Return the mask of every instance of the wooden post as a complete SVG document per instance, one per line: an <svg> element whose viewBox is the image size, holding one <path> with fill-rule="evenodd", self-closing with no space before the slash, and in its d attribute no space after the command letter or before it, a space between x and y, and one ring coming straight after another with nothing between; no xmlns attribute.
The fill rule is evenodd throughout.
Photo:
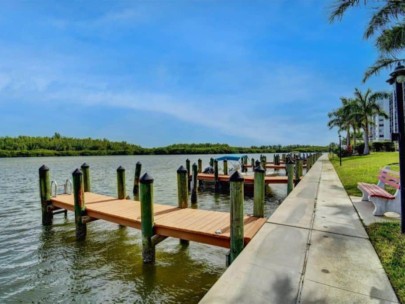
<svg viewBox="0 0 405 304"><path fill-rule="evenodd" d="M186 169L182 166L180 166L177 171L177 178L178 198L178 207L181 208L187 208L188 206L188 191L187 187L188 180L187 175L188 173ZM188 245L190 241L180 239L180 244L184 245Z"/></svg>
<svg viewBox="0 0 405 304"><path fill-rule="evenodd" d="M231 218L230 249L229 263L232 263L242 251L244 246L244 218L243 214L244 192L244 179L242 175L237 171L229 178L230 184L230 190Z"/></svg>
<svg viewBox="0 0 405 304"><path fill-rule="evenodd" d="M142 243L142 255L144 263L154 263L155 259L155 247L152 238L154 234L154 229L153 194L153 178L146 173L145 173L140 180L140 191L141 213L141 221Z"/></svg>
<svg viewBox="0 0 405 304"><path fill-rule="evenodd" d="M253 216L258 217L264 217L264 209L265 187L265 170L261 167L259 166L254 169L254 209Z"/></svg>
<svg viewBox="0 0 405 304"><path fill-rule="evenodd" d="M214 165L214 158L211 157L209 163L212 168Z"/></svg>
<svg viewBox="0 0 405 304"><path fill-rule="evenodd" d="M117 169L117 185L118 199L125 199L126 197L126 192L125 173L125 169L121 166L120 165Z"/></svg>
<svg viewBox="0 0 405 304"><path fill-rule="evenodd" d="M190 174L191 176L190 160L188 159L186 159L186 163L187 175L187 190L190 191Z"/></svg>
<svg viewBox="0 0 405 304"><path fill-rule="evenodd" d="M224 160L223 163L223 171L224 175L228 175L228 164L227 160Z"/></svg>
<svg viewBox="0 0 405 304"><path fill-rule="evenodd" d="M53 216L52 210L49 208L51 204L50 200L51 198L51 186L50 179L49 168L44 165L39 168L39 177L40 195L42 215L42 224L45 226L50 225L52 224Z"/></svg>
<svg viewBox="0 0 405 304"><path fill-rule="evenodd" d="M215 187L215 191L218 191L219 189L219 179L218 174L219 176L218 167L218 161L216 160L214 160L214 175Z"/></svg>
<svg viewBox="0 0 405 304"><path fill-rule="evenodd" d="M195 162L192 166L192 185L191 198L191 202L192 204L196 204L197 202L197 180L198 170L197 165Z"/></svg>
<svg viewBox="0 0 405 304"><path fill-rule="evenodd" d="M142 164L138 161L136 164L135 170L134 183L133 190L134 200L139 200L139 183L141 172Z"/></svg>
<svg viewBox="0 0 405 304"><path fill-rule="evenodd" d="M282 155L282 160L285 164L286 159L286 155L284 152Z"/></svg>
<svg viewBox="0 0 405 304"><path fill-rule="evenodd" d="M294 186L294 162L292 156L286 158L286 172L288 177L287 190L287 195L293 190Z"/></svg>
<svg viewBox="0 0 405 304"><path fill-rule="evenodd" d="M86 213L85 203L84 196L83 173L77 168L72 174L73 183L74 205L75 218L76 230L76 240L83 240L86 238L87 230L87 226L82 220Z"/></svg>
<svg viewBox="0 0 405 304"><path fill-rule="evenodd" d="M255 159L253 158L251 158L251 162L252 170L254 170L255 164Z"/></svg>
<svg viewBox="0 0 405 304"><path fill-rule="evenodd" d="M187 172L186 168L183 167L185 166L180 166L177 171L177 179L178 199L178 207L181 208L187 208L188 206L188 195L187 182L188 184L187 177Z"/></svg>
<svg viewBox="0 0 405 304"><path fill-rule="evenodd" d="M87 163L83 163L81 167L82 172L83 174L84 192L91 192L91 188L90 177L89 165Z"/></svg>
<svg viewBox="0 0 405 304"><path fill-rule="evenodd" d="M303 161L299 156L296 160L295 179L296 179L295 184L296 186L299 183L300 179L303 175Z"/></svg>
<svg viewBox="0 0 405 304"><path fill-rule="evenodd" d="M202 173L202 160L200 159L198 159L198 173Z"/></svg>

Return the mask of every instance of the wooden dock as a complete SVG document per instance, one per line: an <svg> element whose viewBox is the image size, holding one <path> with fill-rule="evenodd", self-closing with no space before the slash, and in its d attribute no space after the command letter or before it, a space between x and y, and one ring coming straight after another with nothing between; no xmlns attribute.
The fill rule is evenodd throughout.
<svg viewBox="0 0 405 304"><path fill-rule="evenodd" d="M265 176L265 183L266 185L271 184L287 184L288 182L288 176ZM198 173L197 179L201 181L210 182L212 183L215 182L215 178L214 174ZM228 183L229 181L230 176L228 175L219 174L218 177L218 181L222 183ZM247 184L254 184L254 176L252 175L246 175L248 176L244 176L244 183Z"/></svg>
<svg viewBox="0 0 405 304"><path fill-rule="evenodd" d="M180 208L173 206L157 204L153 204L154 214L154 233L161 236L172 237L228 248L230 247L230 213L197 209L185 208ZM84 198L86 209L87 220L101 219L110 222L138 229L141 229L141 217L140 202L126 199L117 199L113 197L88 192L84 192ZM254 236L266 221L266 218L261 218L250 216L244 216L244 244L246 245ZM53 207L74 211L74 198L72 194L62 194L51 198L51 203Z"/></svg>

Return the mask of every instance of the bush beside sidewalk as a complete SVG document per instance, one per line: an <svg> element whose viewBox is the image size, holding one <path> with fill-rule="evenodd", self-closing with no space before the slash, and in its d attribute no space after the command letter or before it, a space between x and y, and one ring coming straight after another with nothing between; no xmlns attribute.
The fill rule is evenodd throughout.
<svg viewBox="0 0 405 304"><path fill-rule="evenodd" d="M388 222L386 223L375 223L365 228L389 278L394 289L401 303L405 303L405 235L401 235L400 230L399 222ZM399 170L398 165L391 165L399 162L399 155L395 152L383 152L379 153L375 153L365 156L355 156L342 158L342 166L339 165L339 159L336 155L330 158L331 161L348 195L353 196L361 196L361 192L357 188L357 182L377 183L377 177L379 170L388 165L394 170Z"/></svg>

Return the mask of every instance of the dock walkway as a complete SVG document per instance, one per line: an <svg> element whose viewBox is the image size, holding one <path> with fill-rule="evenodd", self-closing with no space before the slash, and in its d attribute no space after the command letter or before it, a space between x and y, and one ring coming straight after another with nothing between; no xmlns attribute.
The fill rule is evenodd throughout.
<svg viewBox="0 0 405 304"><path fill-rule="evenodd" d="M188 208L180 208L167 205L153 204L154 212L154 229L155 234L163 236L172 237L228 248L230 245L230 213ZM117 199L113 197L88 192L84 192L84 196L87 216L92 219L100 219L141 230L141 217L140 202L126 199ZM244 243L247 244L265 223L267 219L250 216L244 216ZM51 198L52 205L66 210L74 211L74 199L72 194L63 194Z"/></svg>
<svg viewBox="0 0 405 304"><path fill-rule="evenodd" d="M332 165L325 154L317 161L309 172L268 220L255 237L199 303L399 303L379 259L357 214Z"/></svg>

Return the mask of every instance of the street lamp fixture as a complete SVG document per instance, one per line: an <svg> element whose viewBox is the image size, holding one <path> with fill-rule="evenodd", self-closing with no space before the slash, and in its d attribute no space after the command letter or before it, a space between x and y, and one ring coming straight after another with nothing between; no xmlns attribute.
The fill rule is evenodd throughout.
<svg viewBox="0 0 405 304"><path fill-rule="evenodd" d="M342 149L341 140L341 136L339 132L339 154L340 166L342 166Z"/></svg>
<svg viewBox="0 0 405 304"><path fill-rule="evenodd" d="M392 85L395 83L395 97L397 112L398 131L399 155L400 181L400 188L401 210L401 233L404 234L405 232L405 143L404 120L404 92L405 72L405 68L402 64L398 63L398 64L394 71L390 74L391 78L386 81Z"/></svg>

